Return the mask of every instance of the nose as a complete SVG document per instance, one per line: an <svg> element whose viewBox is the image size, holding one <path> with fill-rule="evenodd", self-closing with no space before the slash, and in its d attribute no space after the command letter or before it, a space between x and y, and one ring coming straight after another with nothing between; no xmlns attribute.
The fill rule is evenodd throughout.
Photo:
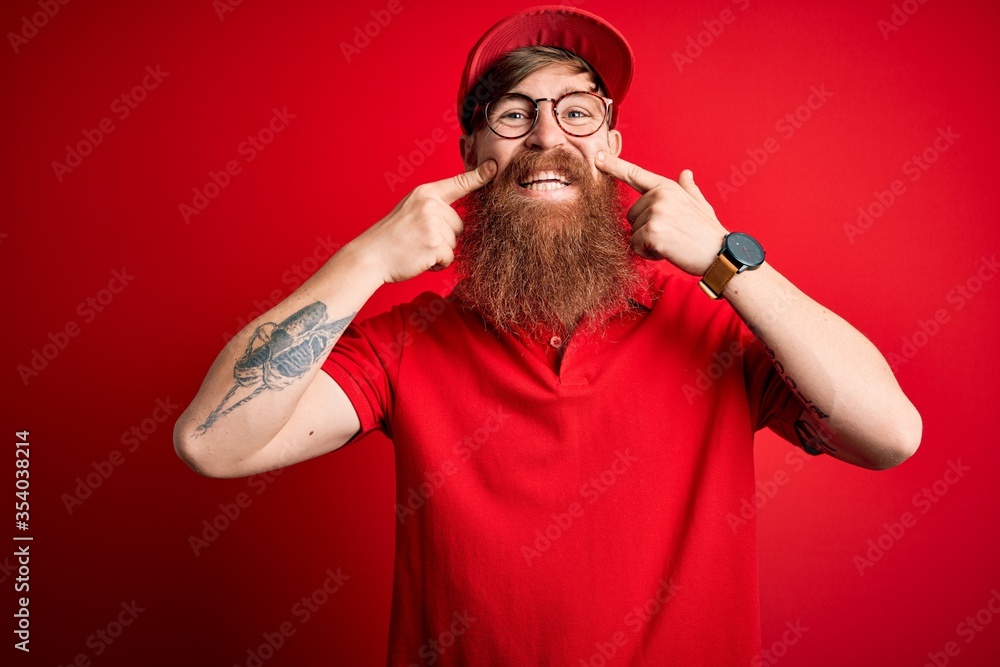
<svg viewBox="0 0 1000 667"><path fill-rule="evenodd" d="M535 100L538 107L538 116L534 126L525 139L526 146L545 150L565 143L566 136L556 121L553 111L555 100ZM544 104L552 105L545 109Z"/></svg>

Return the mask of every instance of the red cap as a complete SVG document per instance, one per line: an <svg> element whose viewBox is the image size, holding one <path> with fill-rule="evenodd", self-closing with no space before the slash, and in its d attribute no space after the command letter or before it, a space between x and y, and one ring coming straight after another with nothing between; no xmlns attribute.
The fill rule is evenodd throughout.
<svg viewBox="0 0 1000 667"><path fill-rule="evenodd" d="M471 133L471 117L476 105L485 102L494 92L483 86L474 98L466 104L466 99L479 81L502 56L515 49L526 46L541 45L561 47L582 57L597 71L614 103L612 107L611 127L616 124L619 107L629 87L633 71L633 60L631 47L621 33L606 21L592 13L562 5L531 7L503 19L490 28L471 50L462 78L458 94L458 114L466 133Z"/></svg>

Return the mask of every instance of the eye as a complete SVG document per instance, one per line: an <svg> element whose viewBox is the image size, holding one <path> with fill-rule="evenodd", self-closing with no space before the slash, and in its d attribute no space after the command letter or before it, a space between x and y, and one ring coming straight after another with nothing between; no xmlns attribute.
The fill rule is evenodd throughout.
<svg viewBox="0 0 1000 667"><path fill-rule="evenodd" d="M521 120L527 117L522 111L511 111L504 114L503 118L510 120Z"/></svg>

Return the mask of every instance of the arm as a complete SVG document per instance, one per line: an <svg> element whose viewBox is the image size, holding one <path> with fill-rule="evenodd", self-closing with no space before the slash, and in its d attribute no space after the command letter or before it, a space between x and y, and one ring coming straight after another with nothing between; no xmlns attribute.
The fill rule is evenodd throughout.
<svg viewBox="0 0 1000 667"><path fill-rule="evenodd" d="M885 469L904 461L918 448L922 429L920 416L900 388L883 356L863 335L838 316L814 302L766 262L758 269L737 274L725 289L724 297L762 342L791 391L800 399L804 408L798 421L784 436L797 438L801 444L822 450L846 462L872 469ZM618 158L599 154L596 166L628 183L643 195L627 213L633 227L632 244L637 253L648 259L666 259L691 275L703 275L716 257L727 232L694 182L692 172L684 170L676 183Z"/></svg>
<svg viewBox="0 0 1000 667"><path fill-rule="evenodd" d="M765 346L782 376L803 403L803 411L792 431L801 444L815 447L849 463L872 469L885 469L901 463L917 449L921 436L921 417L901 390L886 360L872 343L844 320L805 295L766 262L755 271L746 271L734 277L725 289L724 296Z"/></svg>
<svg viewBox="0 0 1000 667"><path fill-rule="evenodd" d="M246 326L218 355L193 401L176 422L173 441L178 455L197 472L212 477L244 476L292 464L334 450L349 440L360 428L358 417L342 389L319 368L352 318L383 283L403 281L432 268L449 266L463 222L449 204L491 180L496 164L489 160L477 169L449 179L419 186L399 203L392 212L341 249L309 279L282 302Z"/></svg>

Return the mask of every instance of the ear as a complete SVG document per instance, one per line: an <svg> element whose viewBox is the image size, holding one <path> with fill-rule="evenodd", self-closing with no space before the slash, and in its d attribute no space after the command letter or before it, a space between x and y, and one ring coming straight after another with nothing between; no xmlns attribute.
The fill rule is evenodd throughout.
<svg viewBox="0 0 1000 667"><path fill-rule="evenodd" d="M621 132L616 129L608 131L608 147L613 156L617 157L620 155L622 148L622 137Z"/></svg>
<svg viewBox="0 0 1000 667"><path fill-rule="evenodd" d="M463 162L468 170L475 168L478 164L475 147L475 135L463 135L459 139L459 147Z"/></svg>

